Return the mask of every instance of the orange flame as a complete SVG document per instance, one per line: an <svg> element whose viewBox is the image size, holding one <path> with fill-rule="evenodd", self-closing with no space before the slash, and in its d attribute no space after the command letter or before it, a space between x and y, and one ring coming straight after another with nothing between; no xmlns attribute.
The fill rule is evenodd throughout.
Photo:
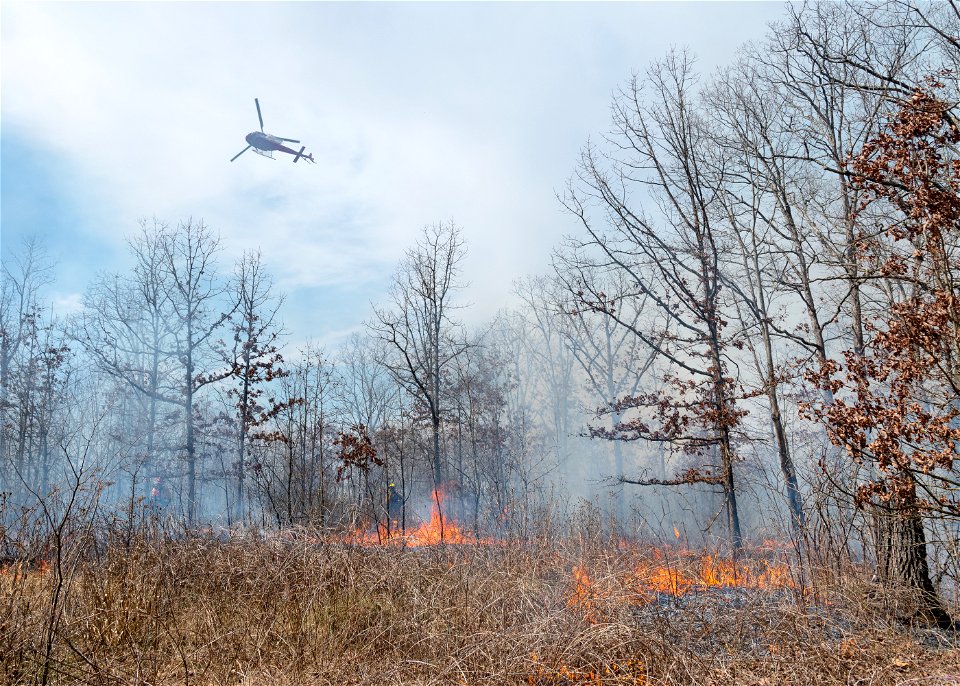
<svg viewBox="0 0 960 686"><path fill-rule="evenodd" d="M430 519L415 529L402 534L405 544L409 546L415 546L434 545L442 542L447 543L460 544L477 541L476 537L463 530L443 512L445 497L442 491L434 491L432 495L432 503Z"/></svg>
<svg viewBox="0 0 960 686"><path fill-rule="evenodd" d="M573 568L573 577L576 584L573 597L568 601L568 605L570 606L587 604L592 594L592 582L584 569L578 565Z"/></svg>
<svg viewBox="0 0 960 686"><path fill-rule="evenodd" d="M788 565L772 560L768 557L748 558L738 561L724 559L714 554L706 554L683 550L651 548L621 580L620 588L629 589L635 603L651 602L658 594L680 598L690 593L708 591L714 589L740 589L762 591L792 590L798 587ZM572 576L573 586L567 601L568 607L579 609L587 621L594 622L603 605L604 593L588 576L583 566L573 567Z"/></svg>
<svg viewBox="0 0 960 686"><path fill-rule="evenodd" d="M473 532L462 528L446 512L446 497L441 488L432 491L430 519L416 527L402 530L395 524L388 530L385 524L380 525L379 532L356 532L348 538L348 542L366 545L374 545L382 543L402 545L408 547L435 545L442 543L456 544L477 543L492 543L490 539L481 538Z"/></svg>
<svg viewBox="0 0 960 686"><path fill-rule="evenodd" d="M567 603L568 607L575 607L583 611L584 618L592 622L592 615L595 608L596 592L593 587L593 583L584 568L580 566L575 566L572 572L575 585L573 592Z"/></svg>
<svg viewBox="0 0 960 686"><path fill-rule="evenodd" d="M740 563L723 559L711 554L703 555L692 561L689 554L682 554L675 565L641 564L634 570L635 585L641 594L650 591L680 597L695 589L724 588L738 588L762 590L793 589L797 586L786 564L774 563L763 559ZM662 553L654 558L662 559Z"/></svg>

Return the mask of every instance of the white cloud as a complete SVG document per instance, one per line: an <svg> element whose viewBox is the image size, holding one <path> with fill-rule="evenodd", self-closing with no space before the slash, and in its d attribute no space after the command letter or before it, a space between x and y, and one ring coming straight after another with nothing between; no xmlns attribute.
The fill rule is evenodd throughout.
<svg viewBox="0 0 960 686"><path fill-rule="evenodd" d="M713 57L724 58L740 40L760 34L763 21L777 13L767 5L715 6L498 4L181 3L3 4L3 126L63 159L62 175L102 221L81 228L99 239L119 242L144 214L169 219L201 217L221 232L230 257L259 246L285 291L301 288L381 283L424 224L452 218L464 226L470 251L466 274L478 315L491 313L506 299L512 278L546 266L550 248L575 225L558 208L553 192L569 174L585 138L606 128L609 94L634 69L662 53L668 41L689 42ZM286 155L272 162L248 153L229 164L257 123L253 97L260 97L267 132L302 139L318 164L292 164ZM340 321L328 329L353 326Z"/></svg>
<svg viewBox="0 0 960 686"><path fill-rule="evenodd" d="M65 293L55 292L52 298L51 307L53 315L57 317L65 317L82 311L84 307L82 294L77 292L69 293Z"/></svg>

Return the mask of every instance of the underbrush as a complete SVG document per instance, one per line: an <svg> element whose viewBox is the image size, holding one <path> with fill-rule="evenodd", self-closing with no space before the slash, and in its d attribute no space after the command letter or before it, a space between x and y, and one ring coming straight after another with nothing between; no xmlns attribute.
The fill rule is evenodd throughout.
<svg viewBox="0 0 960 686"><path fill-rule="evenodd" d="M0 573L0 682L12 684L54 683L71 684L525 684L533 686L585 684L960 684L960 650L950 634L896 622L860 572L785 574L770 551L753 551L735 565L705 553L615 545L578 545L567 541L485 545L449 545L414 548L350 545L304 534L270 537L135 537L102 545L96 550L26 563L8 563Z"/></svg>

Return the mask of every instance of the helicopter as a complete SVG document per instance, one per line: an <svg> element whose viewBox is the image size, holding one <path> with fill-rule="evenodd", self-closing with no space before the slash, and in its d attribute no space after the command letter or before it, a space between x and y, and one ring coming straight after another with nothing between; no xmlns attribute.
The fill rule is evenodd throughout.
<svg viewBox="0 0 960 686"><path fill-rule="evenodd" d="M232 162L245 152L252 147L255 153L273 159L273 151L279 151L295 155L293 162L295 163L302 158L313 163L314 161L312 154L304 155L305 145L298 152L282 144L288 142L298 144L299 140L280 137L265 133L263 129L264 125L258 98L254 98L260 124L260 131L255 131L246 135L245 139L248 145L230 160Z"/></svg>

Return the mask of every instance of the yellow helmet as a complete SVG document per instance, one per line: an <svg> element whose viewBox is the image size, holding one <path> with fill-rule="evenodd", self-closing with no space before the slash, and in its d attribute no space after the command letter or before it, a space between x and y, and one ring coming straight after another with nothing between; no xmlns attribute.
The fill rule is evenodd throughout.
<svg viewBox="0 0 960 686"><path fill-rule="evenodd" d="M389 487L393 488L394 486L395 488L395 483L391 482L390 484L389 482Z"/></svg>

